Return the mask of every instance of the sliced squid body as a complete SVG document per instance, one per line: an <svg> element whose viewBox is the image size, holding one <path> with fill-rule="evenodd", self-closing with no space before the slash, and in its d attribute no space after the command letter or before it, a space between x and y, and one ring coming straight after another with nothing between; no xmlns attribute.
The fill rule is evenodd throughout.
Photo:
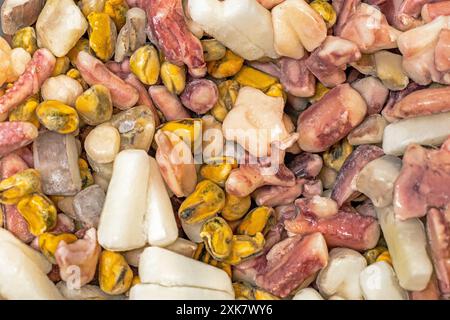
<svg viewBox="0 0 450 320"><path fill-rule="evenodd" d="M402 221L395 218L393 207L390 206L385 208L376 208L378 219L392 259L393 266L399 280L400 286L404 289L411 291L420 291L425 289L431 277L433 270L431 262L426 249L427 245L424 227L420 219L414 218Z"/></svg>
<svg viewBox="0 0 450 320"><path fill-rule="evenodd" d="M228 275L222 270L209 265L162 248L154 247L149 247L142 253L139 264L139 276L142 284L133 287L130 294L130 299L134 300L145 299L151 299L157 297L165 299L234 299L234 292L231 281Z"/></svg>
<svg viewBox="0 0 450 320"><path fill-rule="evenodd" d="M327 27L322 17L307 3L303 0L286 0L272 9L272 17L274 32L274 44L276 52L280 55L296 59L302 58L306 51L310 52L317 48L325 39L327 35Z"/></svg>
<svg viewBox="0 0 450 320"><path fill-rule="evenodd" d="M0 228L0 243L9 243L15 246L25 254L43 273L47 274L51 270L52 266L50 262L40 253L24 243L17 238L10 232L5 229Z"/></svg>
<svg viewBox="0 0 450 320"><path fill-rule="evenodd" d="M450 29L450 16L441 16L433 21L403 33L398 39L398 47L403 56L403 68L407 75L415 82L421 85L427 85L433 82L437 82L445 84L450 84L450 73L446 70L439 71L440 68L436 65L440 60L438 45L440 33L444 30Z"/></svg>
<svg viewBox="0 0 450 320"><path fill-rule="evenodd" d="M53 283L42 269L42 265L37 264L35 258L31 256L29 251L25 250L12 242L6 241L0 242L0 266L1 270L0 277L0 296L9 300L62 300L63 297Z"/></svg>
<svg viewBox="0 0 450 320"><path fill-rule="evenodd" d="M386 261L379 261L365 268L359 275L360 285L365 300L408 300L408 295L406 291L400 287L398 280L392 267Z"/></svg>
<svg viewBox="0 0 450 320"><path fill-rule="evenodd" d="M438 146L442 144L450 134L450 112L424 116L401 120L397 122L389 124L384 130L383 143L383 151L387 154L399 156L403 155L408 145L415 143L423 145Z"/></svg>
<svg viewBox="0 0 450 320"><path fill-rule="evenodd" d="M176 240L178 233L173 212L168 195L153 159L149 157L145 151L132 149L123 151L117 155L114 164L113 173L106 197L100 220L98 234L100 244L105 248L112 251L126 251L143 247L148 243L155 245L168 245Z"/></svg>
<svg viewBox="0 0 450 320"><path fill-rule="evenodd" d="M204 31L216 39L241 57L247 60L256 60L266 56L272 58L277 58L278 56L274 48L274 42L272 21L270 12L261 5L256 0L196 0L188 2L189 13L193 21L199 24Z"/></svg>

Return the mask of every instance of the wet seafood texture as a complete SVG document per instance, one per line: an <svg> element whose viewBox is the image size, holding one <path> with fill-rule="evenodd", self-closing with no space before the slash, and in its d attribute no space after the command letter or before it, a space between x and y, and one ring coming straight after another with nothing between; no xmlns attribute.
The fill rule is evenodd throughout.
<svg viewBox="0 0 450 320"><path fill-rule="evenodd" d="M0 299L146 300L151 299L199 300L450 300L450 0L0 0Z"/></svg>

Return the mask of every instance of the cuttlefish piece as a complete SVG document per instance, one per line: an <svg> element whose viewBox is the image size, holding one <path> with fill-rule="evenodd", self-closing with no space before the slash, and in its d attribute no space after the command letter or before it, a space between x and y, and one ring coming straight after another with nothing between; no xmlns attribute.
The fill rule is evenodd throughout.
<svg viewBox="0 0 450 320"><path fill-rule="evenodd" d="M391 49L397 47L397 39L401 32L390 26L387 21L385 16L376 8L365 3L361 3L353 14L349 18L338 35L357 44L362 53L372 53L384 49Z"/></svg>
<svg viewBox="0 0 450 320"><path fill-rule="evenodd" d="M413 144L408 147L403 158L403 167L394 187L394 210L396 217L402 220L424 216L430 208L440 208L444 209L450 202L450 137L444 144L440 150L426 149L419 145Z"/></svg>
<svg viewBox="0 0 450 320"><path fill-rule="evenodd" d="M432 81L450 85L450 76L448 72L442 72L437 69L435 58L436 50L441 30L450 29L450 16L442 16L426 24L403 33L398 38L398 47L403 56L403 66L404 70L410 79L421 85L429 85Z"/></svg>
<svg viewBox="0 0 450 320"><path fill-rule="evenodd" d="M171 132L159 130L155 135L155 140L158 146L156 154L156 159L164 179L167 185L174 194L178 197L183 197L189 195L194 191L197 181L197 176L193 158L190 147L182 140L178 136Z"/></svg>
<svg viewBox="0 0 450 320"><path fill-rule="evenodd" d="M271 97L266 95L261 91L257 89L249 87L245 87L240 89L234 108L229 112L223 122L222 128L224 136L227 140L236 141L253 156L258 157L264 157L270 155L271 144L278 141L280 142L289 137L289 134L283 122L283 116L284 102L282 97Z"/></svg>

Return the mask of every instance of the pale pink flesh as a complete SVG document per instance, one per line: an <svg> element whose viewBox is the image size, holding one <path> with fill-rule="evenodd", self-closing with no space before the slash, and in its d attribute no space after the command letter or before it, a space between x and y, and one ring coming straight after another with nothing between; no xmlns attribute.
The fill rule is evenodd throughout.
<svg viewBox="0 0 450 320"><path fill-rule="evenodd" d="M280 71L280 82L286 92L298 97L309 97L313 96L315 92L315 88L316 80L314 76L307 68L306 61L307 57L306 53L303 58L299 60L284 57L278 60Z"/></svg>
<svg viewBox="0 0 450 320"><path fill-rule="evenodd" d="M450 72L450 30L445 29L441 30L435 50L435 59L436 69L441 72ZM449 6L450 8L450 1L448 1ZM450 16L450 11L449 14Z"/></svg>
<svg viewBox="0 0 450 320"><path fill-rule="evenodd" d="M93 228L86 231L83 239L80 239L70 244L63 241L60 242L55 252L55 258L60 270L60 276L64 281L75 280L74 276L76 271L74 267L78 267L80 284L82 286L90 282L94 277L96 270L101 248L97 241L96 230Z"/></svg>
<svg viewBox="0 0 450 320"><path fill-rule="evenodd" d="M239 168L232 171L227 180L225 186L226 191L231 194L240 197L244 197L250 194L257 189L265 185L281 186L286 187L292 187L296 184L294 175L284 164L280 164L279 166L272 175L267 175L263 174L265 169L268 169L260 164L241 164Z"/></svg>
<svg viewBox="0 0 450 320"><path fill-rule="evenodd" d="M155 125L157 128L160 124L160 120L159 115L151 99L147 90L137 77L130 73L127 76L124 80L138 91L139 95L139 98L137 102L138 105L144 105L148 107L151 111L155 120Z"/></svg>
<svg viewBox="0 0 450 320"><path fill-rule="evenodd" d="M400 91L392 91L389 93L389 97L382 111L382 115L390 122L393 122L397 120L397 119L389 115L393 112L390 110L392 110L396 104L407 96L411 94L411 93L421 89L426 88L426 87L418 84L414 82L410 82L406 88Z"/></svg>
<svg viewBox="0 0 450 320"><path fill-rule="evenodd" d="M356 81L351 84L353 88L359 92L366 102L367 106L367 115L371 115L380 113L384 106L389 95L389 91L382 83L382 82L375 77L367 77ZM349 81L351 79L346 79Z"/></svg>
<svg viewBox="0 0 450 320"><path fill-rule="evenodd" d="M320 232L306 236L297 236L286 239L276 244L269 252L266 257L267 263L263 271L258 272L256 279L256 284L262 288L277 296L284 298L292 294L294 290L311 281L315 274L327 265L328 261L328 251Z"/></svg>
<svg viewBox="0 0 450 320"><path fill-rule="evenodd" d="M424 290L420 291L409 291L409 299L412 300L439 300L441 295L440 292L435 274L434 273L431 277L429 282L427 286Z"/></svg>
<svg viewBox="0 0 450 320"><path fill-rule="evenodd" d="M188 29L183 11L182 0L142 0L136 1L138 6L147 13L149 30L152 38L170 62L179 65L186 64L191 75L195 77L203 77L206 73L206 64L204 59L203 50L200 40L195 37Z"/></svg>
<svg viewBox="0 0 450 320"><path fill-rule="evenodd" d="M427 215L427 229L430 246L436 274L440 290L443 297L450 300L450 207L445 211L432 208Z"/></svg>
<svg viewBox="0 0 450 320"><path fill-rule="evenodd" d="M217 86L213 81L206 79L195 79L189 82L180 97L181 101L184 106L197 114L204 114L214 107L218 100L219 94Z"/></svg>
<svg viewBox="0 0 450 320"><path fill-rule="evenodd" d="M281 205L287 205L291 203L301 195L303 191L303 187L305 183L305 179L297 179L295 186L290 187L276 186L264 186L258 189L253 192L252 196L258 206L264 206L275 207Z"/></svg>
<svg viewBox="0 0 450 320"><path fill-rule="evenodd" d="M347 158L339 172L331 195L331 198L335 200L339 207L346 202L351 200L358 194L355 189L354 185L354 181L359 173L369 162L378 158L384 155L384 153L382 149L374 145L361 145L356 148L348 158Z"/></svg>
<svg viewBox="0 0 450 320"><path fill-rule="evenodd" d="M80 52L77 57L75 63L84 80L90 85L102 84L109 89L114 106L123 110L128 109L136 105L139 98L139 93L133 86L127 83L108 69L103 62L86 52Z"/></svg>
<svg viewBox="0 0 450 320"><path fill-rule="evenodd" d="M38 135L38 131L36 127L32 124L28 122L0 122L0 157L6 155L31 143Z"/></svg>
<svg viewBox="0 0 450 320"><path fill-rule="evenodd" d="M320 217L320 213L316 213L312 211L313 207L311 200L305 199L299 199L295 202L300 211L296 218L285 222L285 227L287 231L296 234L305 235L317 232L321 232L325 238L329 247L345 247L360 251L368 250L376 246L380 235L380 229L377 220L373 217L360 215L356 210L349 206L344 206L338 210L337 214L331 214L328 216Z"/></svg>
<svg viewBox="0 0 450 320"><path fill-rule="evenodd" d="M362 53L372 53L384 49L389 49L397 47L396 39L400 32L389 25L384 15L374 7L363 3L358 6L355 11L348 19L341 29L340 33L335 34L339 36L355 43L359 48Z"/></svg>
<svg viewBox="0 0 450 320"><path fill-rule="evenodd" d="M348 63L355 62L361 58L361 54L357 46L352 42L342 38L333 36L328 36L319 48L318 48L307 58L306 63L307 68L314 74L321 83L327 87L334 87L345 82L346 80L346 75L344 71L346 68Z"/></svg>
<svg viewBox="0 0 450 320"><path fill-rule="evenodd" d="M337 20L335 25L334 28L334 34L339 35L342 30L343 27L347 22L349 18L356 10L356 9L361 2L361 0L333 0L332 3L333 7L336 12L337 16Z"/></svg>
<svg viewBox="0 0 450 320"><path fill-rule="evenodd" d="M31 96L38 93L43 83L51 76L56 62L55 58L49 50L42 48L44 49L38 49L33 55L32 59L27 65L23 74L14 82L12 87L8 89L4 95L0 97L0 114L5 113L15 108Z"/></svg>
<svg viewBox="0 0 450 320"><path fill-rule="evenodd" d="M191 118L189 112L183 106L180 101L178 97L173 94L164 86L151 86L148 91L151 98L156 106L161 112L164 116L167 121L179 120L187 118Z"/></svg>
<svg viewBox="0 0 450 320"><path fill-rule="evenodd" d="M429 1L430 3L425 4L421 9L421 13L422 19L426 22L427 22L431 21L440 16L446 16L450 15L450 1L440 1L436 3Z"/></svg>
<svg viewBox="0 0 450 320"><path fill-rule="evenodd" d="M391 108L385 110L384 114L390 118L399 119L415 117L450 111L450 87L443 87L441 88L429 88L415 91L400 100Z"/></svg>
<svg viewBox="0 0 450 320"><path fill-rule="evenodd" d="M32 241L34 237L29 230L28 224L20 213L17 209L16 205L4 205L5 212L5 228L12 233L23 242L28 243ZM10 154L1 159L0 164L0 174L2 179L8 178L24 170L28 169L28 167L24 160L16 154Z"/></svg>
<svg viewBox="0 0 450 320"><path fill-rule="evenodd" d="M361 123L365 116L367 111L367 106L364 100L358 92L347 83L338 86L329 91L321 100L315 103L308 108L299 116L297 126L297 131L300 135L298 142L301 149L310 152L320 152L324 151L343 138L354 128Z"/></svg>
<svg viewBox="0 0 450 320"><path fill-rule="evenodd" d="M450 203L450 137L440 150L426 149L419 145L413 144L408 147L403 158L403 164L401 172L394 185L394 211L397 218L404 220L412 218L425 216L429 208L445 208Z"/></svg>

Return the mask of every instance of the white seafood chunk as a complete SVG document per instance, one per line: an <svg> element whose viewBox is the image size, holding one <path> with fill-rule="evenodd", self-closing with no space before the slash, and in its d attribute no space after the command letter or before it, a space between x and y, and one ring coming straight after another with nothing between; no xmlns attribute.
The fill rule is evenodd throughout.
<svg viewBox="0 0 450 320"><path fill-rule="evenodd" d="M150 247L145 249L140 258L139 267L139 275L142 283L158 284L167 287L192 287L205 289L216 290L234 296L234 292L231 281L226 272L220 269L162 248L154 247Z"/></svg>
<svg viewBox="0 0 450 320"><path fill-rule="evenodd" d="M150 171L150 164L147 153L142 150L135 150L131 149L120 152L117 156L114 163L113 174L111 179L100 219L98 233L99 243L105 248L112 251L125 251L143 247L147 241L144 225L144 218L146 211L147 193L148 179Z"/></svg>
<svg viewBox="0 0 450 320"><path fill-rule="evenodd" d="M274 35L271 16L270 12L254 0L227 0L223 1L215 0L195 0L188 3L189 14L194 22L198 23L205 32L216 39L237 54L247 60L256 60L266 56L272 58L277 58L278 56L274 49Z"/></svg>
<svg viewBox="0 0 450 320"><path fill-rule="evenodd" d="M449 112L401 120L390 124L385 128L383 140L383 149L386 154L401 156L404 153L408 145L415 143L425 145L437 146L443 143L446 138L450 135L450 112Z"/></svg>
<svg viewBox="0 0 450 320"><path fill-rule="evenodd" d="M394 184L400 172L402 161L398 157L387 155L369 162L361 171L356 180L356 187L359 192L363 193L370 198L375 207L385 207L392 204L393 198L393 192Z"/></svg>
<svg viewBox="0 0 450 320"><path fill-rule="evenodd" d="M76 43L86 31L88 27L88 23L79 8L73 0L47 0L47 1L39 16L36 24L37 38L39 46L49 49L55 56L60 57L64 56L74 47Z"/></svg>
<svg viewBox="0 0 450 320"><path fill-rule="evenodd" d="M305 50L310 52L317 48L325 39L327 35L327 28L323 19L308 3L303 0L286 0L272 9L272 17L274 29L274 44L276 52L280 55L289 57L295 59L300 59L304 56Z"/></svg>
<svg viewBox="0 0 450 320"><path fill-rule="evenodd" d="M386 261L379 261L368 266L361 272L359 277L360 281L360 284L365 300L407 300L408 296L406 291L400 287L398 280L391 266Z"/></svg>
<svg viewBox="0 0 450 320"><path fill-rule="evenodd" d="M147 197L146 226L146 232L148 236L147 242L153 246L166 246L171 244L177 240L178 236L178 230L171 202L158 165L156 161L153 157L149 157L150 167L149 165L150 171L148 184Z"/></svg>
<svg viewBox="0 0 450 320"><path fill-rule="evenodd" d="M51 263L40 253L24 243L17 238L10 232L6 229L0 228L0 243L9 243L15 246L25 254L42 272L46 274L49 273L52 267Z"/></svg>
<svg viewBox="0 0 450 320"><path fill-rule="evenodd" d="M367 261L361 254L354 250L346 248L334 248L329 253L329 261L327 266L319 272L316 282L320 292L326 297L336 295L349 300L362 300L362 294L359 283L359 274L367 265Z"/></svg>
<svg viewBox="0 0 450 320"><path fill-rule="evenodd" d="M17 246L7 241L5 242L0 242L0 296L6 299L13 300L63 300L62 296L54 284L32 259L31 259Z"/></svg>
<svg viewBox="0 0 450 320"><path fill-rule="evenodd" d="M393 207L390 206L385 208L376 208L378 219L392 259L394 269L399 281L401 287L407 290L414 291L420 291L426 288L431 276L433 269L431 262L426 250L426 239L424 227L420 219L414 218L403 221L395 219Z"/></svg>

